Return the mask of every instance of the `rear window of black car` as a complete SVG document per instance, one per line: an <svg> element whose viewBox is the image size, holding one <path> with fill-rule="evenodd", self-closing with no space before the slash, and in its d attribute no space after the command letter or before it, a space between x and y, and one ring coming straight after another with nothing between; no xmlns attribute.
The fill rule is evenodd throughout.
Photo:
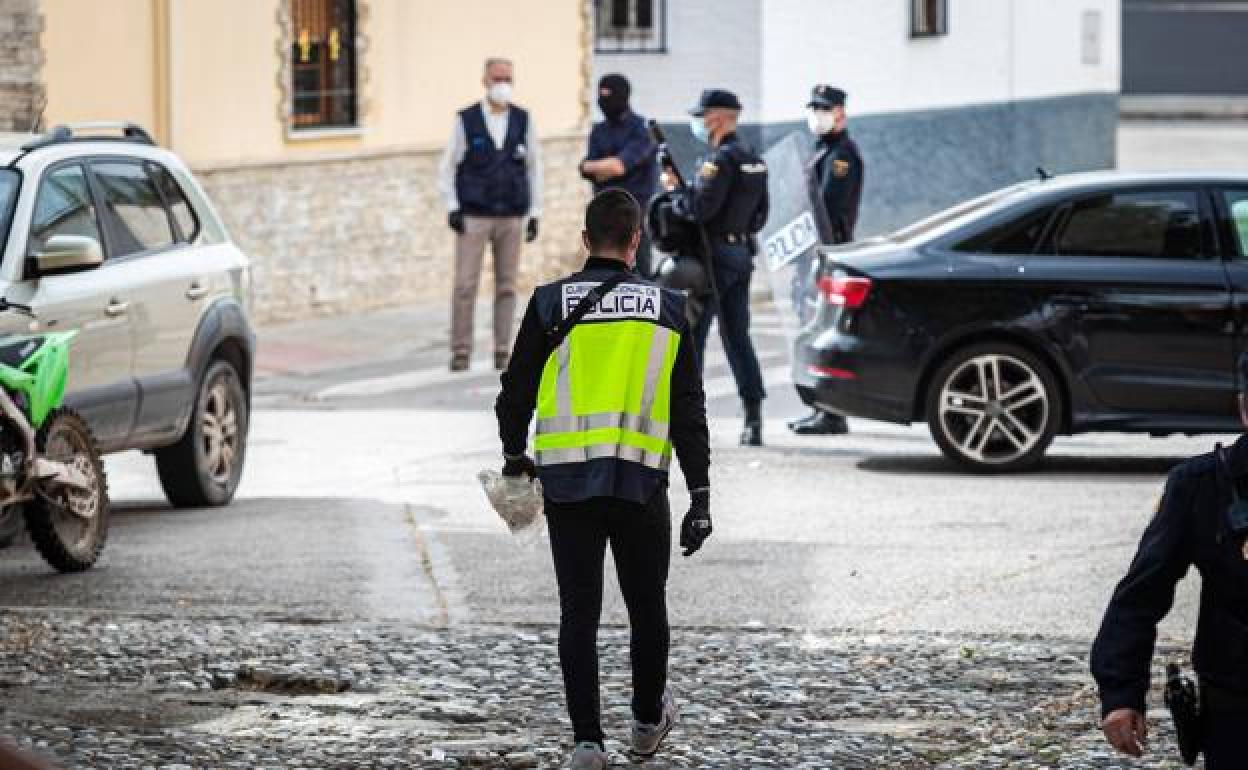
<svg viewBox="0 0 1248 770"><path fill-rule="evenodd" d="M1053 252L1058 255L1104 257L1193 259L1205 257L1202 247L1199 196L1194 190L1149 190L1108 193L1087 198L1073 203L1057 229L1053 242Z"/></svg>
<svg viewBox="0 0 1248 770"><path fill-rule="evenodd" d="M1026 212L996 224L954 245L952 250L965 253L1026 255L1034 253L1045 233L1056 209L1054 205Z"/></svg>
<svg viewBox="0 0 1248 770"><path fill-rule="evenodd" d="M946 209L892 233L886 236L888 240L899 243L903 243L919 239L955 223L966 221L985 213L994 206L1010 204L1012 198L1023 195L1041 181L1031 180L997 190Z"/></svg>

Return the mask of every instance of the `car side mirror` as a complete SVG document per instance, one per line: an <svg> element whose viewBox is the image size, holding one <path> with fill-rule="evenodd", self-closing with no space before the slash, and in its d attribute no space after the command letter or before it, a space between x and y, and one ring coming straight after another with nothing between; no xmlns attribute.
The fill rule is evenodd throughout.
<svg viewBox="0 0 1248 770"><path fill-rule="evenodd" d="M47 240L42 249L34 255L35 266L38 274L78 272L95 268L103 263L103 253L100 243L94 238L87 236L61 234L52 236Z"/></svg>

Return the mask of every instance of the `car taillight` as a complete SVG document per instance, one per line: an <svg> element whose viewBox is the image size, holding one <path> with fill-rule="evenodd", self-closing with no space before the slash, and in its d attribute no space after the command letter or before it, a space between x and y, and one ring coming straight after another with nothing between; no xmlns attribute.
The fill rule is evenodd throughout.
<svg viewBox="0 0 1248 770"><path fill-rule="evenodd" d="M821 293L828 303L854 309L861 307L866 301L869 295L872 283L869 278L849 275L839 272L832 275L821 277L818 282Z"/></svg>

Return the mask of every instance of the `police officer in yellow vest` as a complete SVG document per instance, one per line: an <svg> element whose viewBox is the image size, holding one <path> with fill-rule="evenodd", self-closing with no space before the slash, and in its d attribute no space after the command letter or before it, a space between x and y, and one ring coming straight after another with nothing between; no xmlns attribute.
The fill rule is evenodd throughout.
<svg viewBox="0 0 1248 770"><path fill-rule="evenodd" d="M537 289L527 307L496 405L505 459L504 475L534 474L541 479L561 607L559 653L576 746L569 765L576 770L604 770L608 765L601 722L596 640L601 608L605 549L610 544L630 621L633 684L631 749L638 756L653 756L676 721L677 709L666 681L669 634L665 597L671 545L671 526L667 493L669 465L674 451L691 492L692 505L681 526L680 545L689 557L712 532L709 508L709 442L700 370L680 294L660 287L632 272L641 233L641 212L637 201L625 191L610 188L596 195L587 208L583 238L591 255L582 271ZM533 459L526 454L528 425L537 411Z"/></svg>

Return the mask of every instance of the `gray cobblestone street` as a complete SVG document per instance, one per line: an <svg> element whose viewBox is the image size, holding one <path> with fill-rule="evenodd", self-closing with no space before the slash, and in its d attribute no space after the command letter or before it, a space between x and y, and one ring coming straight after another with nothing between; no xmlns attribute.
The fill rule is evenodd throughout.
<svg viewBox="0 0 1248 770"><path fill-rule="evenodd" d="M248 624L206 617L170 618L54 616L39 612L0 615L0 689L6 694L0 727L75 767L155 768L557 767L566 743L553 630L547 627L437 630L393 626ZM1095 704L1084 673L1085 644L1024 636L675 630L671 682L682 697L682 721L661 758L639 766L655 768L775 767L780 768L1116 768L1095 728ZM627 727L627 637L621 629L607 629L602 634L605 723L618 739ZM1171 741L1165 720L1155 720L1156 746ZM620 766L630 763L620 742L609 744ZM1149 761L1131 767L1168 767L1167 761Z"/></svg>

